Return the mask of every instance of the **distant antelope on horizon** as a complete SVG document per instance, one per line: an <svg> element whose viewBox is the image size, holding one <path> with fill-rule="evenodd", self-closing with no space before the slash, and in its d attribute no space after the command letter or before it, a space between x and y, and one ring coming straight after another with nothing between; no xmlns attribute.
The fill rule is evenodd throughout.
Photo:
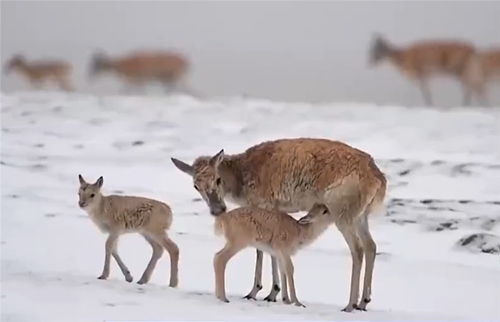
<svg viewBox="0 0 500 322"><path fill-rule="evenodd" d="M67 62L60 60L44 60L28 62L23 55L16 54L7 61L5 65L5 73L7 74L13 71L17 72L23 76L28 80L32 87L37 88L41 88L44 83L49 82L55 83L60 89L67 91L72 91L73 89L70 79L71 78L72 66Z"/></svg>
<svg viewBox="0 0 500 322"><path fill-rule="evenodd" d="M470 105L473 94L477 95L484 105L484 99L481 88L475 73L476 72L473 60L476 50L473 45L465 41L445 40L434 40L422 41L403 47L397 47L379 35L375 35L370 50L370 61L371 65L375 65L385 60L390 62L403 74L411 80L415 81L420 89L426 104L432 105L433 101L429 85L429 79L437 75L445 75L450 76L458 80L462 84L463 98L463 105Z"/></svg>
<svg viewBox="0 0 500 322"><path fill-rule="evenodd" d="M91 59L90 72L90 76L94 76L104 73L110 73L114 74L123 80L129 89L133 87L137 88L151 82L158 82L162 84L167 91L181 89L186 91L184 82L189 67L189 63L186 57L178 53L167 51L140 51L122 57L112 58L102 53L95 53Z"/></svg>

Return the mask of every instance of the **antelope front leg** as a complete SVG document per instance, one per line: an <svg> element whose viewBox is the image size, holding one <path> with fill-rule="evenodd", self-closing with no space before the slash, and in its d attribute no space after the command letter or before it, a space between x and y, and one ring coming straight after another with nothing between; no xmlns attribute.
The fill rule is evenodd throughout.
<svg viewBox="0 0 500 322"><path fill-rule="evenodd" d="M292 303L289 296L288 291L287 279L286 274L286 267L284 264L283 260L279 260L279 267L281 278L282 299L284 304L290 304Z"/></svg>
<svg viewBox="0 0 500 322"><path fill-rule="evenodd" d="M256 264L255 269L254 284L251 291L243 298L247 299L251 299L255 300L256 298L257 293L262 289L262 274L263 256L263 252L257 249L256 252Z"/></svg>
<svg viewBox="0 0 500 322"><path fill-rule="evenodd" d="M112 255L114 259L115 259L127 282L132 282L133 278L129 270L121 259L116 249L116 244L115 247L113 250Z"/></svg>
<svg viewBox="0 0 500 322"><path fill-rule="evenodd" d="M110 273L110 262L112 253L115 246L118 238L118 234L112 233L108 236L108 237L105 243L105 257L104 266L102 274L97 278L100 279L104 279L104 280L108 278Z"/></svg>
<svg viewBox="0 0 500 322"><path fill-rule="evenodd" d="M424 99L425 104L428 106L432 106L433 104L432 96L428 83L427 79L421 78L420 78L418 84L419 82L419 86Z"/></svg>
<svg viewBox="0 0 500 322"><path fill-rule="evenodd" d="M276 302L276 298L280 291L279 282L279 276L277 259L273 256L271 256L272 268L272 277L273 279L272 284L272 288L270 293L264 300L272 302Z"/></svg>
<svg viewBox="0 0 500 322"><path fill-rule="evenodd" d="M236 245L226 244L224 248L218 252L216 254L214 258L215 283L215 289L216 297L222 301L228 303L229 301L226 296L225 289L225 271L227 263L231 257L232 257L243 248Z"/></svg>
<svg viewBox="0 0 500 322"><path fill-rule="evenodd" d="M286 277L288 281L290 292L291 302L295 304L296 306L305 307L298 299L296 295L296 293L294 281L294 268L293 263L289 255L283 255L282 257L283 265L285 269L286 273Z"/></svg>

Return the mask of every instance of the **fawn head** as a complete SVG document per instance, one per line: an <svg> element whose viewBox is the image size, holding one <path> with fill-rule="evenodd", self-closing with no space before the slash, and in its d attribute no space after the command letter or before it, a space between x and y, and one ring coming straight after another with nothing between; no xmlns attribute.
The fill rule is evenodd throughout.
<svg viewBox="0 0 500 322"><path fill-rule="evenodd" d="M320 221L327 221L330 213L328 208L323 204L315 203L313 206L305 216L301 217L298 221L299 224L309 224Z"/></svg>
<svg viewBox="0 0 500 322"><path fill-rule="evenodd" d="M174 158L171 159L175 166L180 170L190 175L193 179L194 187L200 194L209 207L212 215L217 215L226 211L227 208L224 201L224 193L223 182L220 176L218 168L224 157L224 150L222 150L212 157L206 158L202 157L197 159L192 166Z"/></svg>
<svg viewBox="0 0 500 322"><path fill-rule="evenodd" d="M95 207L100 201L102 197L100 191L103 184L103 177L101 176L95 183L91 184L86 182L84 178L79 174L79 179L80 185L78 193L79 197L79 204L80 208L85 209L91 209Z"/></svg>

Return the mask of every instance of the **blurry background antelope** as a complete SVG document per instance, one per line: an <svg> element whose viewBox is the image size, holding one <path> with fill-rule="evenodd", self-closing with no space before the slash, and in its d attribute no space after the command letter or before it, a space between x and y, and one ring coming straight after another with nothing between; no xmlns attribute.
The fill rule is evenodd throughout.
<svg viewBox="0 0 500 322"><path fill-rule="evenodd" d="M432 77L442 75L450 76L456 79L461 83L464 97L462 103L465 105L470 105L472 93L477 91L472 74L474 73L473 63L476 50L472 44L464 41L443 40L423 41L406 46L397 46L390 43L381 36L376 36L373 42L370 53L370 60L372 64L377 64L384 60L388 61L392 64L403 74L415 82L420 89L424 99L424 103L428 105L433 105L432 94L429 86L429 82Z"/></svg>
<svg viewBox="0 0 500 322"><path fill-rule="evenodd" d="M440 105L461 105L470 90L463 78L463 61L474 48L479 51L500 45L498 34L500 2L455 2L451 11L449 2L419 2L415 1L361 2L334 1L312 2L222 2L138 1L114 2L4 1L2 5L1 52L3 64L16 53L22 52L31 57L61 57L75 66L75 88L80 92L103 94L123 93L124 87L138 93L136 84L156 82L156 93L162 95L186 69L186 58L170 57L166 74L156 64L152 73L153 53L146 50L154 48L163 53L171 48L189 58L189 77L183 82L207 97L242 95L288 101L324 102L338 101L390 104L423 105L421 90L401 75L401 71L414 79L430 101L428 86L432 88L432 100ZM410 45L433 39L464 41L451 51L433 49L430 59L423 53L413 57L420 49L414 49L405 54L407 64L396 69L388 63L376 68L368 68L367 59L375 31L385 36L392 48L404 53ZM16 77L7 77L2 73L2 91L24 89L26 85ZM500 86L488 82L488 97L491 106L500 102ZM89 65L96 71L110 71L127 85L113 77L89 78ZM95 56L97 47L107 55ZM476 105L479 95L472 93ZM472 88L476 93L483 88Z"/></svg>
<svg viewBox="0 0 500 322"><path fill-rule="evenodd" d="M25 78L30 84L34 88L40 89L41 87L50 83L57 86L61 89L67 91L73 90L72 89L70 78L71 78L71 65L65 61L59 60L42 60L29 62L21 55L17 54L8 60L5 66L5 72L8 73L16 72Z"/></svg>
<svg viewBox="0 0 500 322"><path fill-rule="evenodd" d="M116 58L112 58L102 53L97 53L93 55L90 68L90 75L93 76L104 73L110 73L115 75L125 82L132 91L138 87L142 87L147 84L153 82L159 82L167 91L182 90L187 91L188 89L184 82L186 74L188 70L188 62L186 58L180 54L164 51L143 51Z"/></svg>

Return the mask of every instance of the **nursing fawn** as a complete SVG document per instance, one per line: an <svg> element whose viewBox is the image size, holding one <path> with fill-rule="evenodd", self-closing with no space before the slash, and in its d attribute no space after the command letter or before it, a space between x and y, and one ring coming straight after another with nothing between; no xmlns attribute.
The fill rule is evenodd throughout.
<svg viewBox="0 0 500 322"><path fill-rule="evenodd" d="M252 207L244 207L221 213L215 213L215 232L223 235L226 241L225 247L214 256L214 263L217 298L225 302L229 302L226 297L225 288L225 271L227 262L241 250L247 247L253 247L269 253L278 259L281 277L283 301L288 304L293 303L298 306L305 306L297 299L294 278L294 266L291 258L297 251L311 243L323 233L334 221L334 217L330 215L328 208L321 204L315 204L307 215L303 217L298 221L286 213L278 210L268 210Z"/></svg>

